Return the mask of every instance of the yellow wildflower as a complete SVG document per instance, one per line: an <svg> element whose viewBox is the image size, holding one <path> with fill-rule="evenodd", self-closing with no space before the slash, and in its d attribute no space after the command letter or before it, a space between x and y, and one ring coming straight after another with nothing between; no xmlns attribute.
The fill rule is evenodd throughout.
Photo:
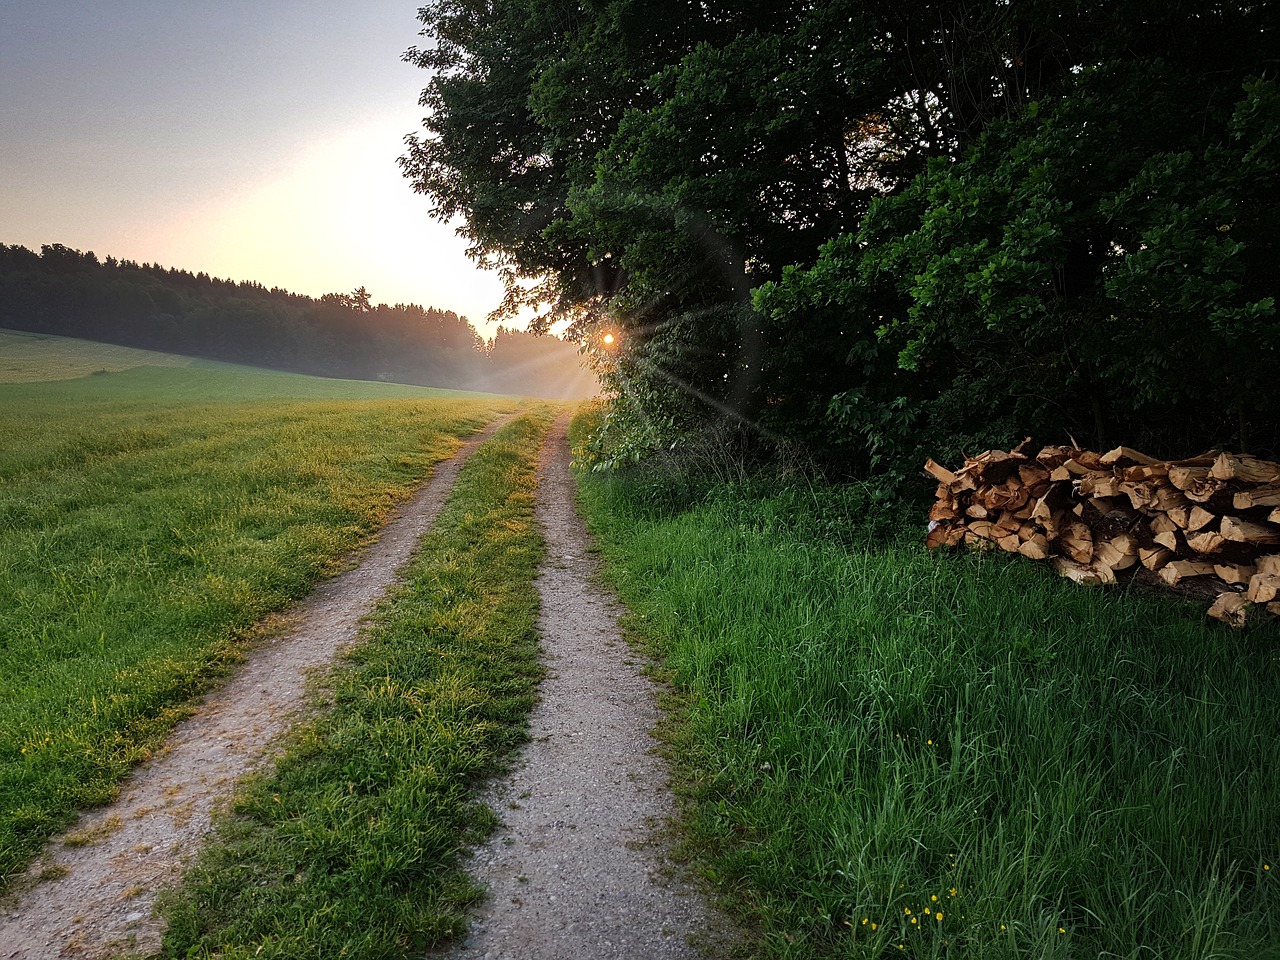
<svg viewBox="0 0 1280 960"><path fill-rule="evenodd" d="M938 911L935 915L936 920L940 922L944 919L944 915L942 911Z"/></svg>

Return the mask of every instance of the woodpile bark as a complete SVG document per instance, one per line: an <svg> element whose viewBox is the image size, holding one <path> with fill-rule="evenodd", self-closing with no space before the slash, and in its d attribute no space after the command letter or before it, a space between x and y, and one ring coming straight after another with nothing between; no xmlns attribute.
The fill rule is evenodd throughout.
<svg viewBox="0 0 1280 960"><path fill-rule="evenodd" d="M954 472L929 459L924 469L940 482L929 523L928 547L963 546L1001 550L1050 563L1058 573L1082 584L1106 584L1133 578L1178 589L1181 593L1212 599L1209 615L1239 627L1259 610L1280 616L1280 464L1241 454L1214 451L1185 460L1161 461L1124 446L1102 453L1065 446L1049 446L1033 451L1028 440L1010 452L991 450L969 459Z"/></svg>

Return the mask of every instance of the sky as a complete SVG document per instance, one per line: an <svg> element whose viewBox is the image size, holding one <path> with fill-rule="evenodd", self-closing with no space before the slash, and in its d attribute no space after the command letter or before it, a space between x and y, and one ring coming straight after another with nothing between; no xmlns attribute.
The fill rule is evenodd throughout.
<svg viewBox="0 0 1280 960"><path fill-rule="evenodd" d="M457 311L487 334L484 318L501 300L502 286L496 274L475 268L453 226L430 218L430 200L415 194L396 166L405 135L419 130L424 109L416 102L430 75L400 60L403 51L421 41L415 0L223 0L212 4L188 0L4 0L0 5L0 242L37 249L50 243L237 280L252 280L313 296L367 287L375 303L414 303Z"/></svg>

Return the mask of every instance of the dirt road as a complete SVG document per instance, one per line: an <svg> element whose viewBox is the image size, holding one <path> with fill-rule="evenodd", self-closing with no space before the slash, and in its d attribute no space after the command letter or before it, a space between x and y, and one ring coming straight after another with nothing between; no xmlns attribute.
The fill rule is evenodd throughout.
<svg viewBox="0 0 1280 960"><path fill-rule="evenodd" d="M668 857L661 827L673 812L666 771L650 732L658 719L654 687L620 635L617 604L597 582L597 565L587 532L576 511L564 418L553 427L540 463L537 516L547 543L548 558L537 583L541 600L540 633L550 676L542 683L542 699L531 717L530 741L514 773L493 788L489 800L504 824L476 854L472 869L490 893L467 941L447 956L491 960L608 960L671 960L701 956L699 945L718 955L725 940L725 928Z"/></svg>
<svg viewBox="0 0 1280 960"><path fill-rule="evenodd" d="M0 960L53 960L60 957L99 958L130 952L145 954L158 947L164 926L151 913L159 891L177 884L182 870L209 831L213 810L227 798L236 779L272 758L271 745L305 703L306 678L356 638L359 623L393 581L440 510L467 456L497 427L495 423L467 441L455 457L437 465L431 479L399 511L349 569L324 583L290 613L288 627L251 654L234 679L206 699L196 713L177 727L163 749L122 783L119 801L82 816L69 834L54 840L18 885L19 893L0 905Z"/></svg>

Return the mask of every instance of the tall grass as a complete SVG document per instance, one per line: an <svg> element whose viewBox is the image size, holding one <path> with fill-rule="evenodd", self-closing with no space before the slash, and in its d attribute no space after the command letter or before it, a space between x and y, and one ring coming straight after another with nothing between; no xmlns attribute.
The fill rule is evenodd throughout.
<svg viewBox="0 0 1280 960"><path fill-rule="evenodd" d="M166 909L171 924L165 947L169 956L270 957L404 957L462 934L465 908L479 893L459 865L460 853L490 830L495 819L470 790L479 778L496 772L523 734L541 670L537 657L535 572L543 551L533 518L536 455L550 421L545 407L507 425L473 455L399 590L380 607L364 637L328 683L331 703L294 735L277 769L254 780L242 794L213 844Z"/></svg>
<svg viewBox="0 0 1280 960"><path fill-rule="evenodd" d="M750 496L724 489L683 510L663 512L635 499L626 478L583 475L582 500L639 637L653 646L671 679L678 708L667 735L682 769L690 845L736 910L759 930L762 954L771 957L1159 958L1280 957L1280 639L1274 629L1241 634L1204 623L1202 610L1169 598L1084 590L1018 557L929 555L913 533L877 546L857 536L858 515L841 515L849 494L834 490Z"/></svg>
<svg viewBox="0 0 1280 960"><path fill-rule="evenodd" d="M226 670L262 618L302 595L352 547L374 532L392 508L467 434L513 403L495 398L440 397L428 391L205 367L198 369L141 368L66 382L0 385L0 882L12 879L51 834L69 822L78 808L110 799L122 774L157 744L194 698Z"/></svg>

